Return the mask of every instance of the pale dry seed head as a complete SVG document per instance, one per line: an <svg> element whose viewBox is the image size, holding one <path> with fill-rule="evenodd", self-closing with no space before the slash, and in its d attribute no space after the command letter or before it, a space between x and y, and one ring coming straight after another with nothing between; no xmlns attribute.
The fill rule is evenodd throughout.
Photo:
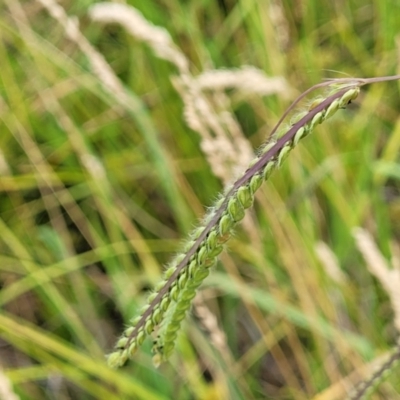
<svg viewBox="0 0 400 400"><path fill-rule="evenodd" d="M63 27L68 38L76 44L87 57L95 74L99 79L100 84L117 100L124 106L129 106L131 102L127 93L109 65L104 58L87 40L81 33L76 19L70 17L65 13L64 9L53 0L38 0L47 10L52 17Z"/></svg>
<svg viewBox="0 0 400 400"><path fill-rule="evenodd" d="M0 370L0 399L9 400L19 400L20 398L14 391L12 387L11 383L9 379L2 369L1 367Z"/></svg>
<svg viewBox="0 0 400 400"><path fill-rule="evenodd" d="M199 89L213 91L233 89L246 93L252 93L262 96L274 94L279 94L284 97L288 97L292 94L292 90L283 77L269 77L261 70L251 66L243 66L239 69L213 70L204 72L197 76L195 79L198 85Z"/></svg>
<svg viewBox="0 0 400 400"><path fill-rule="evenodd" d="M95 156L91 154L87 153L85 153L81 155L81 161L84 166L89 172L92 177L96 180L104 180L106 177L106 173L103 165L99 159Z"/></svg>
<svg viewBox="0 0 400 400"><path fill-rule="evenodd" d="M396 269L392 269L377 247L373 239L369 233L361 228L355 228L353 231L353 236L355 237L357 246L367 264L369 271L378 279L389 296L395 317L394 320L394 325L400 334L400 271Z"/></svg>
<svg viewBox="0 0 400 400"><path fill-rule="evenodd" d="M271 0L271 1L264 3L268 6L270 21L274 22L272 24L278 44L279 44L280 50L284 51L288 47L290 40L290 25L288 20L287 20L284 8L284 2L277 0Z"/></svg>
<svg viewBox="0 0 400 400"><path fill-rule="evenodd" d="M216 348L227 358L229 351L227 344L227 339L225 334L218 325L218 321L214 314L208 309L204 303L201 298L196 297L194 300L194 312L200 320L202 325L207 331L209 335L210 339L214 346Z"/></svg>
<svg viewBox="0 0 400 400"><path fill-rule="evenodd" d="M117 23L121 25L136 39L144 42L151 47L157 56L173 63L181 73L188 73L188 61L181 51L176 47L167 31L163 28L154 25L143 16L136 8L122 4L108 2L106 3L98 3L90 7L88 13L91 19L98 22L107 23Z"/></svg>
<svg viewBox="0 0 400 400"><path fill-rule="evenodd" d="M341 271L339 263L337 257L326 243L320 241L316 244L315 248L315 252L322 265L324 269L326 274L334 281L338 284L345 284L347 280L346 275Z"/></svg>
<svg viewBox="0 0 400 400"><path fill-rule="evenodd" d="M207 103L203 93L206 88L214 93L212 98L219 104L221 99L229 100L219 92L223 89L234 87L242 91L260 94L268 94L280 92L283 96L290 95L290 91L283 78L269 78L262 72L252 67L246 67L241 70L227 71L210 71L195 78L190 75L188 61L180 50L176 47L167 31L154 25L144 18L142 14L132 7L121 4L109 3L100 3L90 7L89 14L94 21L106 23L119 23L135 38L144 42L152 48L156 55L169 61L176 65L180 73L179 77L175 78L175 84L185 104L184 116L186 121L191 128L200 134L202 138L201 147L207 158L216 176L220 177L225 183L231 179L232 171L239 170L246 165L253 155L252 150L231 113L223 113L217 114Z"/></svg>

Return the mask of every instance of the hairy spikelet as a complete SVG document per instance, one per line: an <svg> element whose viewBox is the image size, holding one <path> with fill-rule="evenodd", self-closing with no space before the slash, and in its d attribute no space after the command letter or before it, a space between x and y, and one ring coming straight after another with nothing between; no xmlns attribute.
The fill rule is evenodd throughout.
<svg viewBox="0 0 400 400"><path fill-rule="evenodd" d="M183 253L178 255L167 270L157 293L150 295L147 306L141 316L132 321L132 325L126 329L116 345L115 351L108 356L109 366L116 367L123 365L134 353L144 340L162 320L160 333L154 347L155 353L155 364L165 360L171 353L182 321L190 305L197 289L209 273L210 267L214 265L217 257L223 249L224 243L229 239L236 224L244 218L245 210L252 206L255 194L264 180L268 179L272 172L282 164L294 146L303 138L309 135L315 127L334 114L339 108L343 108L359 94L359 86L353 82L344 86L334 87L326 98L317 99L309 110L299 118L283 132L279 130L273 134L270 140L261 150L259 156L255 158L243 175L238 179L205 218L203 225L194 231Z"/></svg>

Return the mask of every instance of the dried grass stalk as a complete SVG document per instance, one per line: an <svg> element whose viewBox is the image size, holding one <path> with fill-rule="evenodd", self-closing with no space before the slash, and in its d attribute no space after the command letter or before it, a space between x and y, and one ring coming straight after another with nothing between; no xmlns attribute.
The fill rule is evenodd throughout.
<svg viewBox="0 0 400 400"><path fill-rule="evenodd" d="M394 325L400 334L400 270L391 268L380 252L371 235L365 230L361 228L355 228L353 232L357 246L363 256L369 270L381 283L383 287L389 296L394 313Z"/></svg>

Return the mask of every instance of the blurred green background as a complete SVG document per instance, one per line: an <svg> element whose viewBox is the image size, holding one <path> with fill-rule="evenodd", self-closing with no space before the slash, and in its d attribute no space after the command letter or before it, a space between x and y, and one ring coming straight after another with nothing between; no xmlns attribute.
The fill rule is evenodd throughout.
<svg viewBox="0 0 400 400"><path fill-rule="evenodd" d="M186 58L192 81L217 69L236 72L250 67L264 76L280 78L286 88L268 96L257 91L258 81L249 89L239 80L221 89L215 82L200 93L223 132L207 140L189 110L181 72L156 46L157 35L136 23L127 21L136 37L118 23L95 22L88 12L96 1L4 0L0 6L0 358L3 398L38 399L343 399L352 386L371 372L371 363L392 348L396 337L393 308L386 289L371 275L351 233L357 225L369 232L383 256L399 268L400 202L400 99L397 81L365 87L357 100L301 143L256 197L256 202L199 292L195 307L187 318L170 362L156 369L152 366L150 339L127 366L115 372L106 367L104 354L110 351L118 335L143 304L148 293L159 280L165 265L227 184L238 174L235 160L260 146L281 115L298 94L325 78L386 76L400 73L399 1L165 0L127 1L150 23L163 29L172 49ZM372 399L400 399L400 384L394 375L379 386ZM211 117L199 116L200 122L212 127ZM111 69L104 73L100 53ZM237 146L234 154L227 144L230 139ZM336 275L327 267L331 259Z"/></svg>

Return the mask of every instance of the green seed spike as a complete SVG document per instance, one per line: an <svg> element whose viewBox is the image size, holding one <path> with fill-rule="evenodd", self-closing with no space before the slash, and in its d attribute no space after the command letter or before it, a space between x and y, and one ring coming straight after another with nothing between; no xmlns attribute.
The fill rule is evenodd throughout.
<svg viewBox="0 0 400 400"><path fill-rule="evenodd" d="M226 189L215 205L205 217L201 226L195 230L185 247L183 252L177 256L165 273L163 284L157 287L156 295L149 298L150 302L139 318L134 326L125 331L124 336L128 338L124 350L118 349L109 355L109 364L115 366L121 366L132 352L128 351L133 345L135 349L142 344L147 334L159 323L163 326L180 326L180 322L188 308L197 288L210 271L210 266L214 265L217 256L222 250L222 245L230 238L234 225L244 217L244 210L250 207L254 200L254 195L261 185L265 178L268 178L276 166L281 165L294 145L309 134L314 127L333 115L338 109L344 107L357 97L361 86L371 83L400 78L400 76L393 77L362 79L342 79L334 82L322 83L303 93L284 114L277 126L272 132L271 137L266 145L262 147L259 156L236 182ZM328 87L333 89L327 97L314 99L307 111L299 113L292 119L290 127L277 133L277 129L282 121L299 101L312 90L321 87ZM167 341L167 353L174 346ZM187 271L187 278L182 278L185 271ZM161 344L157 349L163 349ZM174 315L178 318L174 322Z"/></svg>
<svg viewBox="0 0 400 400"><path fill-rule="evenodd" d="M291 149L290 139L285 139L295 127L292 127L287 134L283 135L275 144L275 140L269 144L267 151L263 150L263 156L257 160L254 165L247 170L245 176L239 180L227 193L225 199L218 202L222 205L218 208L213 208L210 213L210 216L205 219L208 224L204 229L197 230L195 236L199 238L186 245L185 249L189 254L195 250L195 245L199 248L196 261L202 263L206 261L208 265L212 265L215 261L207 252L210 246L207 243L204 249L203 241L207 234L216 223L218 223L219 242L224 243L229 237L230 233L236 222L243 218L244 214L244 207L237 208L237 203L241 206L240 202L236 197L236 191L243 187L248 188L253 196L261 184L264 177L269 175L275 165L273 161L267 164L267 168L263 169L263 158L270 157L271 151L276 151L278 159L276 164L281 164ZM303 124L299 128L303 127L319 112L321 113L314 120L314 124L323 120L323 102L316 101L312 112L298 122ZM178 276L176 270L169 279L166 285L167 287L171 281L170 297L177 301L179 294L176 285L172 285L172 279ZM190 267L191 277L196 267L195 264ZM190 257L186 254L180 264L182 264ZM334 95L337 97L344 94L344 91ZM222 213L226 206L227 212ZM258 169L263 173L256 173ZM219 249L215 252L219 253L222 249ZM308 133L311 129L304 130ZM245 182L249 179L248 186ZM277 151L274 149L281 146ZM247 174L250 178L245 178ZM207 271L204 276L209 273ZM345 101L341 100L342 104ZM199 275L195 274L196 278Z"/></svg>

